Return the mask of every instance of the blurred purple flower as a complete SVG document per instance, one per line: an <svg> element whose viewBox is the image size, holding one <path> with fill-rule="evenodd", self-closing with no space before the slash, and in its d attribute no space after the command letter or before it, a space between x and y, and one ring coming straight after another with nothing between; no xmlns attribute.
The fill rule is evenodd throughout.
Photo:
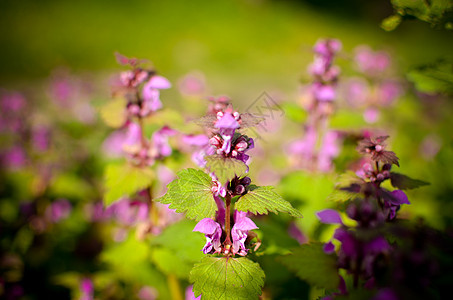
<svg viewBox="0 0 453 300"><path fill-rule="evenodd" d="M335 210L331 209L326 209L316 213L316 215L321 222L325 224L339 224L339 225L343 224L340 214Z"/></svg>
<svg viewBox="0 0 453 300"><path fill-rule="evenodd" d="M156 75L151 77L149 81L144 85L143 90L143 99L142 110L140 113L141 116L146 116L150 113L162 108L162 104L160 100L160 89L167 89L171 87L171 83L165 78L161 76Z"/></svg>
<svg viewBox="0 0 453 300"><path fill-rule="evenodd" d="M8 149L4 152L0 154L1 164L7 168L9 169L16 170L21 168L24 167L27 161L27 156L23 148L17 145Z"/></svg>
<svg viewBox="0 0 453 300"><path fill-rule="evenodd" d="M383 106L388 106L392 104L396 99L402 95L403 91L401 85L397 82L389 80L386 80L379 85L377 90L378 94L379 103Z"/></svg>
<svg viewBox="0 0 453 300"><path fill-rule="evenodd" d="M204 254L210 253L214 248L215 252L221 252L221 243L220 239L222 234L222 230L220 224L209 218L205 218L198 222L193 231L197 231L205 234L207 240L205 245L202 250Z"/></svg>
<svg viewBox="0 0 453 300"><path fill-rule="evenodd" d="M174 130L166 126L164 126L164 127L154 133L152 137L153 145L154 149L159 157L166 157L172 154L172 149L168 142L168 137L175 135L177 132Z"/></svg>
<svg viewBox="0 0 453 300"><path fill-rule="evenodd" d="M379 119L380 115L380 111L376 108L374 107L370 107L366 109L363 114L363 117L366 122L370 124L376 123Z"/></svg>
<svg viewBox="0 0 453 300"><path fill-rule="evenodd" d="M44 152L45 151L49 148L50 144L50 131L48 127L42 126L38 126L32 130L32 140L33 148L38 151L40 152Z"/></svg>
<svg viewBox="0 0 453 300"><path fill-rule="evenodd" d="M140 201L134 201L127 198L122 198L113 203L106 209L105 213L108 217L113 218L118 222L125 225L132 226L137 224L137 223L146 221L148 218L148 204Z"/></svg>
<svg viewBox="0 0 453 300"><path fill-rule="evenodd" d="M92 300L95 298L93 297L94 291L94 286L92 280L88 278L83 278L80 283L80 291L81 295L79 299L80 300Z"/></svg>
<svg viewBox="0 0 453 300"><path fill-rule="evenodd" d="M205 77L204 76L201 72L193 72L186 75L182 78L179 80L178 84L179 90L183 95L188 96L199 96L205 93L206 89Z"/></svg>
<svg viewBox="0 0 453 300"><path fill-rule="evenodd" d="M157 299L158 295L158 291L154 288L150 286L143 286L139 291L137 295L140 300L153 300Z"/></svg>
<svg viewBox="0 0 453 300"><path fill-rule="evenodd" d="M322 145L318 152L318 170L325 172L329 172L332 168L333 164L332 163L333 159L337 157L340 153L340 149L339 145L340 141L339 134L335 131L327 131L323 137Z"/></svg>
<svg viewBox="0 0 453 300"><path fill-rule="evenodd" d="M72 206L70 202L68 200L64 199L59 199L59 200L52 202L47 208L45 213L48 220L54 223L58 223L62 220L67 218L72 210Z"/></svg>
<svg viewBox="0 0 453 300"><path fill-rule="evenodd" d="M308 242L308 239L304 233L299 228L296 224L297 223L292 222L289 227L288 230L289 235L297 241L298 241L299 244L304 244Z"/></svg>
<svg viewBox="0 0 453 300"><path fill-rule="evenodd" d="M374 51L367 46L360 46L355 49L355 60L358 66L361 71L370 75L376 75L383 72L389 68L391 62L390 57L385 51Z"/></svg>
<svg viewBox="0 0 453 300"><path fill-rule="evenodd" d="M201 300L201 294L199 297L195 297L193 290L193 285L191 285L187 287L185 293L185 300Z"/></svg>

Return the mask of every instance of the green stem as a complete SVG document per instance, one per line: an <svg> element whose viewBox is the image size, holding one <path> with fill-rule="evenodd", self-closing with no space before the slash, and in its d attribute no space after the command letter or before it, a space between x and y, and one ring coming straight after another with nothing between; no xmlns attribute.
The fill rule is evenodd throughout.
<svg viewBox="0 0 453 300"><path fill-rule="evenodd" d="M171 299L178 300L184 300L181 292L181 288L179 282L179 281L175 275L174 274L170 274L168 275L167 276L167 281L171 296Z"/></svg>

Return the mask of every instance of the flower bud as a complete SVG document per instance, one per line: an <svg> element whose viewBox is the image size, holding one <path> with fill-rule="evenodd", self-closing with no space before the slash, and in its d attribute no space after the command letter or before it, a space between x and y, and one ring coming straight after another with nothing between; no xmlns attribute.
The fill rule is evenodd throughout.
<svg viewBox="0 0 453 300"><path fill-rule="evenodd" d="M378 175L376 176L378 181L382 181L386 178L385 177L382 173L378 173L380 174L376 174Z"/></svg>
<svg viewBox="0 0 453 300"><path fill-rule="evenodd" d="M251 181L252 180L248 177L245 177L241 179L241 184L245 186L246 186L250 185Z"/></svg>
<svg viewBox="0 0 453 300"><path fill-rule="evenodd" d="M238 185L237 187L236 185L235 192L237 194L243 194L245 191L245 187L242 185Z"/></svg>
<svg viewBox="0 0 453 300"><path fill-rule="evenodd" d="M220 147L222 143L221 139L219 138L221 137L215 136L213 137L209 140L209 144L216 147Z"/></svg>
<svg viewBox="0 0 453 300"><path fill-rule="evenodd" d="M245 151L248 147L248 143L244 140L239 141L236 145L235 148L237 151L241 152Z"/></svg>
<svg viewBox="0 0 453 300"><path fill-rule="evenodd" d="M375 151L379 152L383 150L383 147L380 145L376 145L375 147Z"/></svg>

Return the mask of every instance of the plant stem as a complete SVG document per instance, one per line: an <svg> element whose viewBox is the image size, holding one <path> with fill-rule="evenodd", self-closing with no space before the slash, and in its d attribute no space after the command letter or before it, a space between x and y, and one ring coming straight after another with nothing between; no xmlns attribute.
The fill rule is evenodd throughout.
<svg viewBox="0 0 453 300"><path fill-rule="evenodd" d="M225 226L226 238L224 244L227 248L227 246L231 246L230 231L230 212L231 200L231 196L228 192L225 197L226 206L225 219Z"/></svg>
<svg viewBox="0 0 453 300"><path fill-rule="evenodd" d="M183 300L183 299L180 286L179 281L175 275L174 274L171 274L167 275L167 281L171 296L171 299L178 300Z"/></svg>

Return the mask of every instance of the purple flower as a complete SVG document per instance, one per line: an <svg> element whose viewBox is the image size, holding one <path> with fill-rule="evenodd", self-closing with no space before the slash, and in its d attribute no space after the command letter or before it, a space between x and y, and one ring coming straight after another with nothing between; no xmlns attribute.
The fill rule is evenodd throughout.
<svg viewBox="0 0 453 300"><path fill-rule="evenodd" d="M50 129L44 126L39 126L35 128L34 129L32 133L32 142L33 146L37 151L42 152L46 151L49 147L50 141Z"/></svg>
<svg viewBox="0 0 453 300"><path fill-rule="evenodd" d="M19 146L13 146L13 147L9 149L5 152L4 153L0 153L0 158L1 164L9 169L11 169L16 170L21 168L26 165L27 160L27 156L23 148Z"/></svg>
<svg viewBox="0 0 453 300"><path fill-rule="evenodd" d="M335 210L331 209L326 209L316 213L316 215L321 222L327 224L343 224L340 214Z"/></svg>
<svg viewBox="0 0 453 300"><path fill-rule="evenodd" d="M245 212L235 210L234 215L235 224L232 228L231 233L233 241L233 246L232 253L234 254L238 253L240 255L245 256L248 250L246 248L244 244L247 238L248 232L249 230L258 229L256 225L250 218L246 217L247 213Z"/></svg>
<svg viewBox="0 0 453 300"><path fill-rule="evenodd" d="M203 94L205 92L206 88L205 78L203 74L199 72L193 72L189 74L188 74L179 80L178 84L179 90L183 95L188 96L199 96Z"/></svg>
<svg viewBox="0 0 453 300"><path fill-rule="evenodd" d="M140 300L153 300L157 299L158 293L156 289L150 286L143 286L139 291L137 295Z"/></svg>
<svg viewBox="0 0 453 300"><path fill-rule="evenodd" d="M167 89L171 87L171 83L164 77L155 75L151 77L149 81L144 85L143 90L143 107L141 112L141 116L146 116L150 113L162 108L162 104L160 100L160 94L159 89Z"/></svg>
<svg viewBox="0 0 453 300"><path fill-rule="evenodd" d="M387 106L392 104L396 99L402 95L402 89L399 83L398 83L394 81L387 80L382 83L378 87L378 98L380 102L383 106Z"/></svg>
<svg viewBox="0 0 453 300"><path fill-rule="evenodd" d="M121 198L121 199L111 204L106 210L106 214L116 219L120 223L126 225L132 226L140 222L146 221L148 218L148 206L146 203L138 201L133 201L127 198Z"/></svg>
<svg viewBox="0 0 453 300"><path fill-rule="evenodd" d="M356 54L355 56L355 60L360 70L365 73L372 75L376 75L385 71L390 65L390 57L386 52L382 51L378 51L374 52L373 50L366 46L360 46L355 49Z"/></svg>
<svg viewBox="0 0 453 300"><path fill-rule="evenodd" d="M197 165L201 167L205 167L206 163L204 157L208 155L211 155L215 153L215 149L209 144L209 137L203 134L199 134L201 135L189 135L183 136L183 143L188 145L193 146L197 149L199 149L192 153L192 161L196 163Z"/></svg>
<svg viewBox="0 0 453 300"><path fill-rule="evenodd" d="M384 211L386 212L388 220L392 220L396 217L396 213L399 209L402 204L410 204L410 203L406 194L401 190L395 190L391 192L391 197L385 197L384 200Z"/></svg>
<svg viewBox="0 0 453 300"><path fill-rule="evenodd" d="M156 151L158 156L162 157L166 157L172 154L172 149L169 144L168 141L168 137L176 134L176 131L166 126L164 126L164 127L154 133L152 137L153 142L153 146Z"/></svg>
<svg viewBox="0 0 453 300"><path fill-rule="evenodd" d="M340 148L338 145L340 139L339 134L335 131L329 131L324 134L322 146L318 153L318 169L323 172L329 172L332 168L332 163L333 159L337 157L340 152Z"/></svg>
<svg viewBox="0 0 453 300"><path fill-rule="evenodd" d="M94 286L92 280L88 278L83 278L80 283L80 291L81 295L79 299L80 300L93 300Z"/></svg>
<svg viewBox="0 0 453 300"><path fill-rule="evenodd" d="M312 91L314 96L316 100L323 102L329 102L333 101L336 97L336 94L335 89L332 85L324 84L323 84L319 82L315 82L312 86Z"/></svg>
<svg viewBox="0 0 453 300"><path fill-rule="evenodd" d="M225 153L229 154L231 150L231 144L236 128L237 130L240 126L236 118L229 112L222 113L220 111L218 114L218 120L215 124L214 127L219 129L219 132L223 139L223 145L221 150Z"/></svg>
<svg viewBox="0 0 453 300"><path fill-rule="evenodd" d="M72 209L71 203L68 200L64 199L59 199L48 206L46 210L46 216L51 222L56 223L68 217Z"/></svg>
<svg viewBox="0 0 453 300"><path fill-rule="evenodd" d="M207 240L205 245L202 250L204 254L208 254L214 249L216 253L221 251L221 243L220 239L222 234L222 230L220 224L209 218L205 218L198 222L193 231L197 231L205 234Z"/></svg>
<svg viewBox="0 0 453 300"><path fill-rule="evenodd" d="M372 124L378 121L380 116L380 112L377 108L373 107L369 107L371 108L368 108L364 111L363 116L364 119L367 123Z"/></svg>
<svg viewBox="0 0 453 300"><path fill-rule="evenodd" d="M193 290L193 285L191 285L187 287L185 293L185 300L200 300L201 298L201 294L199 297L195 297Z"/></svg>

